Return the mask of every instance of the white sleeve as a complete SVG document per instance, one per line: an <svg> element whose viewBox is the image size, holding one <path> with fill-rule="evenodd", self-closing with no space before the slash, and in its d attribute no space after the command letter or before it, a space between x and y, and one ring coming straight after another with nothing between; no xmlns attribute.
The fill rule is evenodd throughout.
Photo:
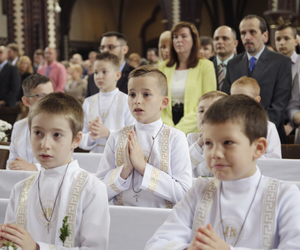
<svg viewBox="0 0 300 250"><path fill-rule="evenodd" d="M170 141L170 168L168 173L156 168L149 164L146 164L146 166L141 186L140 187L141 189L146 190L173 203L178 203L183 197L192 184L192 178L191 167L188 150L188 147L186 139L185 134L178 130L179 133L172 137L174 141Z"/></svg>
<svg viewBox="0 0 300 250"><path fill-rule="evenodd" d="M192 168L193 174L195 178L199 177L200 176L213 176L213 174L212 174L207 166L205 158L205 146L204 146L201 148L197 142L194 142L190 147L189 149L190 157Z"/></svg>
<svg viewBox="0 0 300 250"><path fill-rule="evenodd" d="M295 114L296 113L300 111L300 81L298 73L297 73L294 80L291 93L291 98L288 105L287 110L286 108L288 118L292 125L295 126L295 125L293 122L293 117ZM298 67L299 69L299 64Z"/></svg>
<svg viewBox="0 0 300 250"><path fill-rule="evenodd" d="M282 159L281 147L281 143L276 127L274 123L270 122L268 122L268 126L267 143L267 147L265 152L263 156L261 156L261 159Z"/></svg>
<svg viewBox="0 0 300 250"><path fill-rule="evenodd" d="M17 133L18 127L16 122L13 126L11 140L9 151L9 157L6 164L6 169L9 170L10 170L8 166L9 166L9 162L16 159L19 155L16 149L15 140L15 138Z"/></svg>

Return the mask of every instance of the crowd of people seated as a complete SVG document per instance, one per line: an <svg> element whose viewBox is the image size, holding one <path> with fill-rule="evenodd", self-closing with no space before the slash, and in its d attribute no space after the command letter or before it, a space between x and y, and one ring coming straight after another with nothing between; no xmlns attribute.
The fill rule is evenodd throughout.
<svg viewBox="0 0 300 250"><path fill-rule="evenodd" d="M57 62L57 49L50 47L35 51L32 63L29 57L19 55L17 45L0 46L0 84L3 90L0 95L0 106L13 106L20 100L29 110L28 116L13 125L7 171L30 170L38 173L19 183L13 188L7 211L4 225L0 225L0 240L13 242L24 249L64 249L64 246L85 249L107 249L110 218L108 210L108 202L118 205L173 209L172 214L147 243L144 249L240 249L300 249L300 192L295 185L264 176L257 165L257 158L281 159L281 144L287 142L287 138L300 124L300 56L295 52L298 42L296 29L289 23L278 26L275 33L276 53L265 46L269 39L267 24L263 18L249 14L240 21L239 30L245 52L238 54L236 49L238 44L236 30L224 25L217 28L212 37L200 37L194 24L187 22L178 22L172 29L161 34L157 48L148 48L145 61L136 53L129 55L129 61L125 57L129 50L125 35L114 31L103 33L98 52L91 51L86 61L76 52L69 61ZM93 175L83 170L71 156L76 147L92 152L102 154L97 173ZM68 227L64 239L59 236Z"/></svg>

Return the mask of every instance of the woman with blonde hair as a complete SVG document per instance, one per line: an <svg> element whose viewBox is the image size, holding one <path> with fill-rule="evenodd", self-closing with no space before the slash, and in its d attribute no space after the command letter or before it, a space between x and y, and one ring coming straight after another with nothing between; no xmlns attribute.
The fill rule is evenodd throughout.
<svg viewBox="0 0 300 250"><path fill-rule="evenodd" d="M24 55L25 56L21 56L18 61L16 66L17 66L18 69L21 76L21 83L29 76L32 74L33 74L33 69L31 60L28 56ZM21 87L19 94L17 98L18 102L19 100L20 102L23 95L23 91Z"/></svg>
<svg viewBox="0 0 300 250"><path fill-rule="evenodd" d="M204 58L201 58L199 54L199 49L200 45L198 32L194 24L187 22L180 22L172 28L171 33L172 42L171 43L170 56L169 60L160 63L159 68L166 76L168 81L168 87L169 105L162 112L161 118L166 125L173 126L181 130L186 134L194 132L198 132L197 123L197 108L199 98L204 94L211 91L216 90L216 81L215 70L212 62Z"/></svg>

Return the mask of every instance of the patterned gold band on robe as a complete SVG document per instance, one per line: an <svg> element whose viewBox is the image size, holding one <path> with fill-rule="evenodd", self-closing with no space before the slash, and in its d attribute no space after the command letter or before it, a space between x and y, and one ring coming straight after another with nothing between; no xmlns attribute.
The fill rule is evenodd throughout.
<svg viewBox="0 0 300 250"><path fill-rule="evenodd" d="M119 167L118 167L112 171L111 177L109 182L109 186L117 193L121 193L121 192L114 183L115 178L117 173L119 169Z"/></svg>
<svg viewBox="0 0 300 250"><path fill-rule="evenodd" d="M121 123L122 111L123 105L122 107L123 99L124 98L126 97L120 92L118 94L118 98L116 110L116 118L115 116L116 120L115 122L116 128L116 130L118 130L122 128Z"/></svg>
<svg viewBox="0 0 300 250"><path fill-rule="evenodd" d="M181 243L177 242L172 242L168 244L162 249L165 250L169 250L175 246Z"/></svg>
<svg viewBox="0 0 300 250"><path fill-rule="evenodd" d="M89 121L93 121L94 111L97 99L98 99L99 94L95 94L94 96L93 94L91 101L89 111ZM99 112L100 114L100 109Z"/></svg>
<svg viewBox="0 0 300 250"><path fill-rule="evenodd" d="M213 179L209 181L205 188L203 192L202 197L198 205L198 208L196 212L194 217L193 230L193 238L194 238L196 234L199 227L204 224L212 206L215 195L216 195L219 181L215 178L213 178Z"/></svg>
<svg viewBox="0 0 300 250"><path fill-rule="evenodd" d="M171 128L170 127L165 125L165 127L163 131L163 133L161 145L161 152L160 165L160 169L165 172L168 173L169 169L169 144L170 132Z"/></svg>
<svg viewBox="0 0 300 250"><path fill-rule="evenodd" d="M59 248L57 246L49 244L48 247L49 245L49 250L59 250Z"/></svg>
<svg viewBox="0 0 300 250"><path fill-rule="evenodd" d="M28 194L33 183L38 173L35 174L27 178L24 183L23 186L21 193L20 199L17 211L16 222L17 224L21 226L25 229L27 229L27 204Z"/></svg>
<svg viewBox="0 0 300 250"><path fill-rule="evenodd" d="M154 167L153 166L151 176L148 188L147 187L147 191L151 192L153 194L156 190L159 180L161 172L162 171L158 169Z"/></svg>
<svg viewBox="0 0 300 250"><path fill-rule="evenodd" d="M20 139L21 136L23 132L24 128L28 121L28 119L26 118L24 118L21 123L17 131L16 136L14 141L16 149L17 150L18 150L18 146Z"/></svg>
<svg viewBox="0 0 300 250"><path fill-rule="evenodd" d="M262 236L261 239L261 248L264 249L273 249L274 238L276 227L276 213L277 195L280 182L277 180L267 178L267 183L266 188L264 194L263 205L263 209L261 225Z"/></svg>
<svg viewBox="0 0 300 250"><path fill-rule="evenodd" d="M193 169L199 165L201 163L197 160L190 154L190 155L191 162Z"/></svg>
<svg viewBox="0 0 300 250"><path fill-rule="evenodd" d="M118 201L118 205L124 205L123 200L123 192L120 192L119 194Z"/></svg>
<svg viewBox="0 0 300 250"><path fill-rule="evenodd" d="M89 176L89 173L85 171L81 171L78 175L72 186L71 191L69 198L66 214L66 216L68 216L67 224L69 225L70 232L70 236L67 237L65 244L66 247L72 247L74 246L75 236L76 216L77 209L84 184L85 185L87 177Z"/></svg>
<svg viewBox="0 0 300 250"><path fill-rule="evenodd" d="M127 126L125 127L124 127L121 133L121 135L118 143L117 150L117 156L116 163L117 167L119 167L124 164L124 159L125 149L128 137L129 132L132 128L134 126Z"/></svg>

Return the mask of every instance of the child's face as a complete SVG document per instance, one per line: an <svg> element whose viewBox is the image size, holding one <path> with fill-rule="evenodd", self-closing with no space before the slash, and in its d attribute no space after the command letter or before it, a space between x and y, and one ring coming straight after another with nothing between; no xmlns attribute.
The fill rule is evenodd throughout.
<svg viewBox="0 0 300 250"><path fill-rule="evenodd" d="M146 124L151 123L160 119L161 114L161 110L165 108L168 104L169 100L167 96L163 96L160 89L157 85L157 79L153 77L149 77L145 76L146 77L135 77L130 79L128 83L128 104L132 115L138 122Z"/></svg>
<svg viewBox="0 0 300 250"><path fill-rule="evenodd" d="M110 92L116 89L116 86L117 82L121 76L121 72L117 71L113 65L111 64L113 63L103 60L96 60L94 64L94 80L96 85L101 91L102 92Z"/></svg>
<svg viewBox="0 0 300 250"><path fill-rule="evenodd" d="M260 155L257 150L257 140L250 145L250 141L246 135L244 134L242 126L237 122L228 121L221 124L204 124L204 143L206 147L205 150L205 159L210 170L216 178L223 181L236 180L249 177L255 173L256 169L256 160Z"/></svg>
<svg viewBox="0 0 300 250"><path fill-rule="evenodd" d="M25 96L23 96L22 100L25 106L29 107L29 108L44 96L53 92L53 86L51 82L47 82L49 83L41 84L40 84L35 88L30 91L30 95L29 97Z"/></svg>
<svg viewBox="0 0 300 250"><path fill-rule="evenodd" d="M199 130L202 126L202 122L204 115L210 106L215 102L221 98L222 97L218 97L214 98L208 98L200 101L198 105L197 122L197 126Z"/></svg>
<svg viewBox="0 0 300 250"><path fill-rule="evenodd" d="M73 141L73 136L69 121L62 115L48 115L44 113L41 113L33 117L31 125L31 139L32 149L35 157L43 168L47 169L55 168L67 164L71 161L73 151L79 144L81 140L81 133L80 131Z"/></svg>
<svg viewBox="0 0 300 250"><path fill-rule="evenodd" d="M202 46L200 44L200 56L208 59L212 57L213 55L214 57L214 51L213 53L212 45L210 44Z"/></svg>

